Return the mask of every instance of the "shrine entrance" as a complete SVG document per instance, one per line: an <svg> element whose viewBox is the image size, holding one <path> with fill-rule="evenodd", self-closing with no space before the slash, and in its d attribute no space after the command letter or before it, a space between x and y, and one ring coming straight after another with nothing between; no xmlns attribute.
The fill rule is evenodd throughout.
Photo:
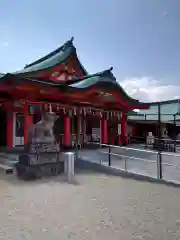
<svg viewBox="0 0 180 240"><path fill-rule="evenodd" d="M24 114L22 113L16 113L15 111L13 118L13 144L14 148L16 146L23 146L24 144Z"/></svg>
<svg viewBox="0 0 180 240"><path fill-rule="evenodd" d="M7 145L7 113L4 109L0 109L0 147L3 147Z"/></svg>
<svg viewBox="0 0 180 240"><path fill-rule="evenodd" d="M64 139L64 121L63 116L58 116L53 125L53 135L56 141L60 146L60 149L63 145Z"/></svg>

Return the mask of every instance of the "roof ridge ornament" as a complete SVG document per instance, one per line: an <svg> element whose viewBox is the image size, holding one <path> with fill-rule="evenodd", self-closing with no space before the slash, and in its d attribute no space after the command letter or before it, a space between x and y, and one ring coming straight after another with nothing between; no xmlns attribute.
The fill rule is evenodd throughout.
<svg viewBox="0 0 180 240"><path fill-rule="evenodd" d="M70 40L70 42L73 42L74 41L74 37L72 36Z"/></svg>
<svg viewBox="0 0 180 240"><path fill-rule="evenodd" d="M116 79L112 72L113 68L112 65L109 69L105 70L102 72L100 74L101 77L109 78L113 80L114 81L116 81Z"/></svg>
<svg viewBox="0 0 180 240"><path fill-rule="evenodd" d="M66 42L63 46L63 47L62 51L64 51L68 48L72 46L74 38L75 37L71 37L71 39Z"/></svg>
<svg viewBox="0 0 180 240"><path fill-rule="evenodd" d="M114 69L113 68L111 65L111 67L103 71L102 70L102 74L110 72Z"/></svg>

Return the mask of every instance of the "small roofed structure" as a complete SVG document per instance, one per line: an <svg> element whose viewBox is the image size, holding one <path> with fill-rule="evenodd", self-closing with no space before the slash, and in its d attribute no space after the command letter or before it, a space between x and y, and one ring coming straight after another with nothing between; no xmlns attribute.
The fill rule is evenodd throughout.
<svg viewBox="0 0 180 240"><path fill-rule="evenodd" d="M179 99L175 99L173 100L164 101L158 102L154 102L148 103L149 107L147 110L140 110L136 113L129 112L128 117L128 123L133 126L136 130L136 136L140 136L143 140L149 131L153 132L153 134L157 136L159 122L157 121L160 120L162 133L161 134L162 138L167 138L167 134L173 140L177 138L177 137L180 132L180 101ZM160 116L158 116L158 113L160 109ZM159 109L158 107L159 104Z"/></svg>

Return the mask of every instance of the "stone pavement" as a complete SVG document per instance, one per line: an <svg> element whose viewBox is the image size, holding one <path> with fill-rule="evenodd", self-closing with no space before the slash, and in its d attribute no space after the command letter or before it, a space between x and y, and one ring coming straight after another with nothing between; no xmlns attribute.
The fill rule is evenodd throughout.
<svg viewBox="0 0 180 240"><path fill-rule="evenodd" d="M179 202L180 196L180 189L163 185L129 179L96 173L91 171L81 171L76 172L76 179L74 184L68 184L62 176L31 182L25 182L18 180L14 175L0 175L0 239L5 240L20 240L24 239L29 240L35 239L52 240L66 239L81 240L121 240L143 240L175 240L180 239L180 206Z"/></svg>

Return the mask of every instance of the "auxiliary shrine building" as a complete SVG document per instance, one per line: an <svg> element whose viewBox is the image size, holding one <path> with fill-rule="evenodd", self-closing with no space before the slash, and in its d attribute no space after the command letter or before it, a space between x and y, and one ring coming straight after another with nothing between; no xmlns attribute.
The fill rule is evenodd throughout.
<svg viewBox="0 0 180 240"><path fill-rule="evenodd" d="M13 148L17 146L28 144L29 138L29 130L31 126L41 120L43 113L47 112L54 113L58 116L59 122L59 130L58 134L62 136L61 144L66 148L72 147L73 141L78 141L79 145L91 139L92 133L92 129L99 129L101 143L120 144L127 144L127 117L128 113L135 109L148 109L148 105L130 97L117 82L115 77L112 72L113 68L93 74L88 74L79 59L72 39L54 51L30 64L26 65L25 68L20 71L13 73L1 74L0 79L0 147Z"/></svg>

